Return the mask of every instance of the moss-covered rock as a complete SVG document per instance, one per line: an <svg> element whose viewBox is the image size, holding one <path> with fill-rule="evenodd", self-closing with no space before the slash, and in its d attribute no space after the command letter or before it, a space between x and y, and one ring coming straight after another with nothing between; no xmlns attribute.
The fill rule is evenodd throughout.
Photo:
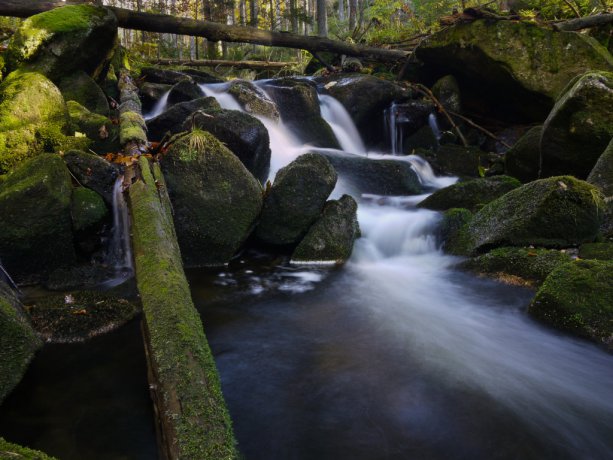
<svg viewBox="0 0 613 460"><path fill-rule="evenodd" d="M0 369L0 403L22 378L34 354L42 344L27 319L17 298L10 288L0 279ZM4 458L2 454L2 441L0 437L0 458Z"/></svg>
<svg viewBox="0 0 613 460"><path fill-rule="evenodd" d="M432 87L432 92L434 95L448 112L449 111L460 113L462 108L461 103L460 91L458 83L456 79L453 75L446 75L435 82L435 83Z"/></svg>
<svg viewBox="0 0 613 460"><path fill-rule="evenodd" d="M39 73L18 71L11 74L0 84L0 174L8 172L16 165L23 160L54 147L55 137L60 143L67 122L66 107L64 100L58 88L49 80Z"/></svg>
<svg viewBox="0 0 613 460"><path fill-rule="evenodd" d="M168 96L167 105L168 107L181 102L185 102L204 97L205 95L201 88L192 80L185 79L173 85Z"/></svg>
<svg viewBox="0 0 613 460"><path fill-rule="evenodd" d="M227 264L249 235L262 208L262 193L261 186L235 155L210 133L196 130L174 142L163 159L162 165L174 211L175 226L186 266L206 266Z"/></svg>
<svg viewBox="0 0 613 460"><path fill-rule="evenodd" d="M414 153L426 159L438 174L447 175L453 175L463 177L480 177L480 166L487 163L488 155L487 153L474 146L465 147L453 144L445 144L439 146L438 150L416 149Z"/></svg>
<svg viewBox="0 0 613 460"><path fill-rule="evenodd" d="M230 85L228 91L237 101L245 111L255 116L263 116L272 120L278 121L280 117L279 112L274 102L259 88L250 82L242 80L234 80Z"/></svg>
<svg viewBox="0 0 613 460"><path fill-rule="evenodd" d="M601 228L602 235L607 238L613 238L613 138L603 153L599 158L586 180L600 189L605 197L606 207L605 214Z"/></svg>
<svg viewBox="0 0 613 460"><path fill-rule="evenodd" d="M325 151L317 152L326 157L340 176L343 178L343 182L350 188L361 194L363 193L381 195L411 195L421 193L422 188L417 175L409 162L398 159L376 159L354 154L338 151Z"/></svg>
<svg viewBox="0 0 613 460"><path fill-rule="evenodd" d="M466 229L474 215L468 209L458 208L453 208L444 212L443 217L438 230L437 235L443 249L450 254L459 255L466 255L467 238Z"/></svg>
<svg viewBox="0 0 613 460"><path fill-rule="evenodd" d="M339 100L351 116L365 143L370 146L378 144L384 137L383 112L395 101L400 101L408 98L409 92L404 88L390 81L367 75L351 75L353 76L332 77L324 80L325 86L328 90L329 94Z"/></svg>
<svg viewBox="0 0 613 460"><path fill-rule="evenodd" d="M603 70L610 71L613 67L613 57L592 38L573 32L558 32L523 21L494 21L478 20L449 27L425 39L416 50L417 57L426 64L426 68L434 71L435 77L451 74L458 78L461 88L480 98L489 100L504 111L527 120L542 121L563 89L575 76L590 70Z"/></svg>
<svg viewBox="0 0 613 460"><path fill-rule="evenodd" d="M92 112L107 117L110 115L109 105L106 96L100 87L89 75L82 71L79 71L62 79L58 85L59 88L66 101L75 101Z"/></svg>
<svg viewBox="0 0 613 460"><path fill-rule="evenodd" d="M40 274L45 273L59 266L71 264L75 260L70 209L72 189L70 174L60 156L51 154L42 154L24 163L0 184L0 256L5 266L16 279L29 274Z"/></svg>
<svg viewBox="0 0 613 460"><path fill-rule="evenodd" d="M337 178L337 174L330 162L323 156L308 152L278 171L273 185L265 199L260 221L256 229L256 235L259 240L267 244L278 246L288 246L297 244L304 236L313 223L319 218L328 197L334 188Z"/></svg>
<svg viewBox="0 0 613 460"><path fill-rule="evenodd" d="M295 249L291 257L292 263L328 263L341 264L347 261L351 254L354 242L360 233L357 217L357 204L351 196L345 194L338 200L327 201L321 216L310 228L305 236Z"/></svg>
<svg viewBox="0 0 613 460"><path fill-rule="evenodd" d="M191 101L176 104L166 110L158 116L147 121L147 127L149 140L154 141L161 141L166 134L176 134L183 131L184 124L190 115L197 111L202 111L207 112L214 109L222 109L214 97L205 97Z"/></svg>
<svg viewBox="0 0 613 460"><path fill-rule="evenodd" d="M73 227L77 232L84 231L100 225L105 220L108 215L108 210L101 196L91 189L84 187L77 187L72 191L71 213L72 217Z"/></svg>
<svg viewBox="0 0 613 460"><path fill-rule="evenodd" d="M598 233L604 210L604 202L600 191L592 185L569 176L561 176L531 182L513 190L485 206L476 214L467 227L468 245L467 249L471 253L484 252L493 248L503 246L520 246L569 247L594 240Z"/></svg>
<svg viewBox="0 0 613 460"><path fill-rule="evenodd" d="M185 121L183 128L187 130L195 127L209 132L228 147L257 179L263 182L267 179L270 167L270 159L271 155L269 135L267 130L260 120L246 113L233 110L218 109L220 110L208 110L204 113L195 113Z"/></svg>
<svg viewBox="0 0 613 460"><path fill-rule="evenodd" d="M613 288L613 262L609 261L589 260L577 260L556 268L547 278L529 307L528 312L534 317L555 327L590 339L606 346L609 350L613 349Z"/></svg>
<svg viewBox="0 0 613 460"><path fill-rule="evenodd" d="M317 147L332 148L341 148L331 128L321 116L319 100L316 88L310 82L285 78L277 80L273 80L267 84L266 90L274 102L286 126L303 142Z"/></svg>
<svg viewBox="0 0 613 460"><path fill-rule="evenodd" d="M516 178L525 183L538 179L540 167L540 144L542 132L542 126L535 126L523 135L504 155L505 169L506 174Z"/></svg>
<svg viewBox="0 0 613 460"><path fill-rule="evenodd" d="M91 5L74 5L54 9L30 17L23 22L10 41L7 53L7 65L13 71L19 66L26 66L45 75L55 82L59 82L64 77L81 70L97 80L106 69L105 65L111 57L116 43L117 27L117 20L114 14L108 9Z"/></svg>
<svg viewBox="0 0 613 460"><path fill-rule="evenodd" d="M42 452L31 449L7 442L6 440L0 437L0 458L19 460L58 460L53 457L51 457Z"/></svg>
<svg viewBox="0 0 613 460"><path fill-rule="evenodd" d="M98 193L110 207L113 205L113 191L114 185L119 175L117 166L112 164L101 157L93 154L77 150L71 150L62 156L68 168L80 184Z"/></svg>
<svg viewBox="0 0 613 460"><path fill-rule="evenodd" d="M54 343L63 343L80 342L116 329L134 317L139 312L140 307L127 299L108 293L96 291L76 291L69 294L60 294L42 297L31 302L28 306L28 311L34 328L43 340Z"/></svg>
<svg viewBox="0 0 613 460"><path fill-rule="evenodd" d="M579 247L579 257L582 259L593 259L609 261L613 261L613 243L609 242L598 242L594 243L585 243Z"/></svg>
<svg viewBox="0 0 613 460"><path fill-rule="evenodd" d="M81 133L86 135L91 141L90 149L97 153L101 154L119 151L120 146L119 139L119 128L111 122L109 118L92 112L75 101L67 101L70 125L70 130L74 133Z"/></svg>
<svg viewBox="0 0 613 460"><path fill-rule="evenodd" d="M465 261L459 266L479 273L492 275L504 281L516 282L515 277L524 283L532 285L540 285L553 270L560 265L571 261L570 255L562 251L538 248L526 248L504 247L494 249L487 253Z"/></svg>
<svg viewBox="0 0 613 460"><path fill-rule="evenodd" d="M575 82L557 102L544 124L541 140L541 164L540 177L546 177L563 174L570 174L582 179L586 178L613 137L613 72L592 72L584 75Z"/></svg>
<svg viewBox="0 0 613 460"><path fill-rule="evenodd" d="M173 70L164 68L150 67L143 67L141 70L141 79L147 82L172 85L184 80L191 80L197 83L219 83L224 81L206 72L191 69Z"/></svg>
<svg viewBox="0 0 613 460"><path fill-rule="evenodd" d="M439 190L438 190L417 205L420 207L443 211L452 208L465 208L472 211L476 211L486 204L514 189L522 185L518 180L508 176L494 176L487 178L481 178L457 183Z"/></svg>

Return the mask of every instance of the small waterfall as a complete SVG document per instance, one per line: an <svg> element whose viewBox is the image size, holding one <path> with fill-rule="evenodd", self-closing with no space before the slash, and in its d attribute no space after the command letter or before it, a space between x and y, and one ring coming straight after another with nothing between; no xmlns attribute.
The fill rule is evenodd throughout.
<svg viewBox="0 0 613 460"><path fill-rule="evenodd" d="M227 92L229 85L226 83L216 83L214 84L200 84L199 86L207 97L214 97L218 102L223 109L244 111L240 105L231 94Z"/></svg>
<svg viewBox="0 0 613 460"><path fill-rule="evenodd" d="M19 293L20 291L16 284L8 272L5 268L0 259L0 279L4 279L4 280L15 292Z"/></svg>
<svg viewBox="0 0 613 460"><path fill-rule="evenodd" d="M166 108L168 99L171 90L167 90L159 99L151 110L151 111L144 115L144 119L147 120L154 118L158 116L164 112Z"/></svg>
<svg viewBox="0 0 613 460"><path fill-rule="evenodd" d="M319 94L319 98L322 116L326 122L330 125L335 135L341 146L342 150L353 153L360 154L366 154L367 152L359 132L350 116L342 104L334 98L328 95Z"/></svg>
<svg viewBox="0 0 613 460"><path fill-rule="evenodd" d="M436 115L434 113L430 113L428 117L428 123L431 130L433 134L437 141L437 142L440 141L441 135L441 131L439 126L438 123Z"/></svg>
<svg viewBox="0 0 613 460"><path fill-rule="evenodd" d="M130 221L128 208L124 198L123 187L123 176L120 176L115 183L113 191L113 223L112 234L107 255L107 264L115 268L116 275L121 276L130 276L133 272L133 264L130 234Z"/></svg>
<svg viewBox="0 0 613 460"><path fill-rule="evenodd" d="M393 103L384 113L384 117L386 122L386 131L390 140L391 154L398 155L403 152L403 132L402 128L398 126L402 121L397 103Z"/></svg>

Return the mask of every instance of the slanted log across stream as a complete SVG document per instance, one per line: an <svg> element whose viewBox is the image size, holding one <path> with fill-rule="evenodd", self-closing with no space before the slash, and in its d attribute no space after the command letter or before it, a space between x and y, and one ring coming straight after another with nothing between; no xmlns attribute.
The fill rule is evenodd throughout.
<svg viewBox="0 0 613 460"><path fill-rule="evenodd" d="M196 67L215 67L219 66L226 67L234 67L238 69L283 69L297 64L297 62L279 62L257 61L242 61L220 60L191 60L169 59L156 59L148 61L153 65L181 66Z"/></svg>
<svg viewBox="0 0 613 460"><path fill-rule="evenodd" d="M157 414L163 454L167 459L231 459L237 457L231 422L221 391L220 382L213 358L205 336L199 315L192 302L190 289L183 270L181 256L174 229L173 221L162 175L157 164L151 168L148 160L142 155L135 167L134 181L128 191L131 214L136 279L143 306L143 325L150 376Z"/></svg>
<svg viewBox="0 0 613 460"><path fill-rule="evenodd" d="M176 17L169 15L138 12L116 7L106 7L114 12L117 17L119 26L124 28L151 32L166 33L203 37L212 41L238 42L301 49L313 52L325 51L381 61L396 61L405 59L410 53L404 51L362 46L321 37L309 36L283 32L274 32L247 27L228 25L207 21L201 21L188 18ZM57 0L2 0L0 4L0 15L23 17L27 17L56 7L83 2L72 0L67 1Z"/></svg>

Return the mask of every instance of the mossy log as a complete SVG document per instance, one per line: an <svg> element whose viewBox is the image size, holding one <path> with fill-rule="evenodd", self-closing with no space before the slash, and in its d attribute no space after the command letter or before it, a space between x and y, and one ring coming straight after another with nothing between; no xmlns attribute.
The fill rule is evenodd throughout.
<svg viewBox="0 0 613 460"><path fill-rule="evenodd" d="M144 152L147 144L146 125L145 121L142 115L142 108L137 88L126 69L121 69L118 84L120 94L120 104L119 108L120 116L120 128L119 139L125 155L135 155Z"/></svg>
<svg viewBox="0 0 613 460"><path fill-rule="evenodd" d="M212 355L205 336L199 315L193 304L189 287L183 270L181 257L162 175L156 166L152 172L147 158L140 156L136 179L129 187L129 202L131 213L136 278L143 306L144 318L143 324L150 374L164 455L170 459L231 459L237 457L231 423L221 391L220 382Z"/></svg>

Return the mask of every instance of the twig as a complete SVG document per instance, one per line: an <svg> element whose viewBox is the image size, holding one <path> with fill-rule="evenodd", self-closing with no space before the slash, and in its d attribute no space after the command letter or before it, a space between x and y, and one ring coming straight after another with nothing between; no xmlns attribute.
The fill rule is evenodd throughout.
<svg viewBox="0 0 613 460"><path fill-rule="evenodd" d="M485 134L489 137L499 142L504 146L508 148L513 147L501 139L485 128L477 124L468 118L464 116L454 112L448 112L455 117L459 118L473 127L479 130Z"/></svg>
<svg viewBox="0 0 613 460"><path fill-rule="evenodd" d="M409 85L413 87L417 90L431 99L437 107L438 111L442 113L446 118L450 124L453 128L465 147L468 147L469 144L459 128L452 119L448 112L446 110L441 103L427 87L421 84L417 83L409 83Z"/></svg>

